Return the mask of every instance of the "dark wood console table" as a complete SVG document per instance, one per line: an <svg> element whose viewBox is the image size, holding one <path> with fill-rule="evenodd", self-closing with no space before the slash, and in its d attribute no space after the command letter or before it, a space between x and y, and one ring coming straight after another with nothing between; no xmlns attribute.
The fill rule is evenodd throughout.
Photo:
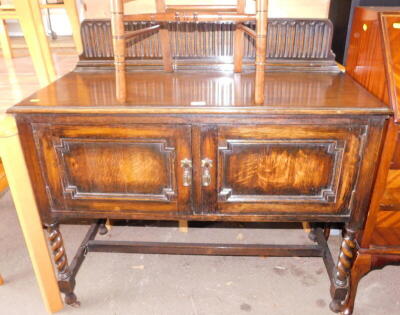
<svg viewBox="0 0 400 315"><path fill-rule="evenodd" d="M205 62L199 65L199 58L183 60L183 69L191 63L196 71L183 70L172 73L156 71L162 62L150 58L142 64L132 58L132 71L127 76L127 101L123 105L116 100L114 72L107 69L108 56L101 63L94 56L91 65L85 68L82 61L78 68L20 103L8 111L16 116L21 141L43 223L47 226L58 272L60 289L65 293L67 304L77 303L74 293L75 277L87 252L100 252L226 255L308 256L323 257L331 281L332 311L342 311L349 291L349 277L357 248L356 237L361 230L367 213L371 191L391 110L345 74L334 71L323 73L321 69L332 69L331 56L319 58L312 54L304 54L295 60L275 59L274 65L284 70L283 62L291 63L288 68L296 72L267 72L265 78L265 102L261 105L253 105L254 76L249 67L243 74L226 73L226 58L219 58L220 64ZM105 218L116 219L278 222L312 222L314 227L311 236L316 245L268 245L204 244L100 241L95 238ZM68 264L58 224L70 218L99 220L91 226L74 259ZM343 223L345 227L339 260L335 265L328 247L323 228L329 223ZM310 50L327 46L309 45ZM312 58L319 59L313 69ZM95 62L101 65L94 72ZM90 52L85 45L85 57Z"/></svg>

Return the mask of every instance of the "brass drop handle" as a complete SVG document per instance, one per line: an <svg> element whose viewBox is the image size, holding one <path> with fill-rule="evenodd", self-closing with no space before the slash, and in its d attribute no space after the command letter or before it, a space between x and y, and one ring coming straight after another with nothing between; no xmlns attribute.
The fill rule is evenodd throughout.
<svg viewBox="0 0 400 315"><path fill-rule="evenodd" d="M190 187L192 182L192 161L186 158L182 160L181 161L181 166L183 169L183 186L188 187Z"/></svg>
<svg viewBox="0 0 400 315"><path fill-rule="evenodd" d="M202 186L207 187L211 184L211 176L210 169L213 165L213 161L211 159L207 158L206 158L201 161L202 173Z"/></svg>

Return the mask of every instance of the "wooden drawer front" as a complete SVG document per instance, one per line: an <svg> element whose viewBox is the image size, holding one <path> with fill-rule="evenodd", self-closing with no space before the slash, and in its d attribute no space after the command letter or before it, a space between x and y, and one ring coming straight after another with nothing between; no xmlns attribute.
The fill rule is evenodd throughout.
<svg viewBox="0 0 400 315"><path fill-rule="evenodd" d="M331 214L346 213L359 168L359 159L361 152L361 137L364 127L349 128L310 125L312 126L256 126L220 127L218 135L218 209L223 212L263 212L320 213Z"/></svg>
<svg viewBox="0 0 400 315"><path fill-rule="evenodd" d="M183 210L190 197L188 188L181 184L182 170L178 162L185 158L190 158L190 127L174 127L146 125L120 126L116 127L80 126L50 126L36 125L35 136L47 186L48 194L52 210L73 210L120 211L126 210L161 211L172 211Z"/></svg>

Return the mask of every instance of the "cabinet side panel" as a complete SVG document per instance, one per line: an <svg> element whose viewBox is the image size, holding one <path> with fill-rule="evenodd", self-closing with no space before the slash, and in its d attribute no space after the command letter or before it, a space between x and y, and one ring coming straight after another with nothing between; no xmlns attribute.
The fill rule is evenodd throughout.
<svg viewBox="0 0 400 315"><path fill-rule="evenodd" d="M364 8L356 8L351 32L346 71L351 76L358 82L374 95L387 104L389 100L388 90L384 64L385 64L382 43L382 36L377 12L373 10L369 10Z"/></svg>

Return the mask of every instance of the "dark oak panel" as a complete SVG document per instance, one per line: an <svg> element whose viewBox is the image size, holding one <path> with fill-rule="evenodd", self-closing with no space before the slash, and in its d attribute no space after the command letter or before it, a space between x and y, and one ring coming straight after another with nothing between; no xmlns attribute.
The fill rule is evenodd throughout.
<svg viewBox="0 0 400 315"><path fill-rule="evenodd" d="M176 189L174 171L175 149L166 147L166 142L161 140L148 140L142 143L137 139L130 139L121 142L117 141L111 143L104 139L89 140L81 139L62 139L60 145L55 147L60 163L63 168L62 172L65 176L64 193L70 193L72 199L97 199L101 198L108 199L120 198L141 199L169 200L176 195Z"/></svg>
<svg viewBox="0 0 400 315"><path fill-rule="evenodd" d="M362 126L346 128L340 127L316 125L311 126L295 125L293 126L252 126L220 127L218 137L218 189L219 209L223 212L261 212L265 211L280 212L287 212L346 213L356 178L359 158L362 153L362 143L367 126Z"/></svg>
<svg viewBox="0 0 400 315"><path fill-rule="evenodd" d="M39 153L47 187L48 196L50 200L52 211L75 209L93 209L106 211L143 210L148 202L156 202L153 209L149 209L149 204L146 211L176 211L184 206L189 197L188 188L183 186L182 180L183 172L179 161L185 158L190 159L190 128L183 126L166 126L142 125L107 127L91 126L75 126L34 124L36 146ZM178 196L182 196L183 200L178 200Z"/></svg>
<svg viewBox="0 0 400 315"><path fill-rule="evenodd" d="M329 200L335 194L329 187L333 177L338 178L336 172L332 174L335 162L340 165L344 147L336 147L336 143L322 142L317 141L313 142L287 141L281 143L273 141L243 141L227 140L227 148L219 148L223 156L221 163L225 166L224 187L228 184L231 188L224 188L220 195L228 200L236 198L252 201L263 199L262 195L268 196L274 200L278 200L283 197L300 201L313 198Z"/></svg>

